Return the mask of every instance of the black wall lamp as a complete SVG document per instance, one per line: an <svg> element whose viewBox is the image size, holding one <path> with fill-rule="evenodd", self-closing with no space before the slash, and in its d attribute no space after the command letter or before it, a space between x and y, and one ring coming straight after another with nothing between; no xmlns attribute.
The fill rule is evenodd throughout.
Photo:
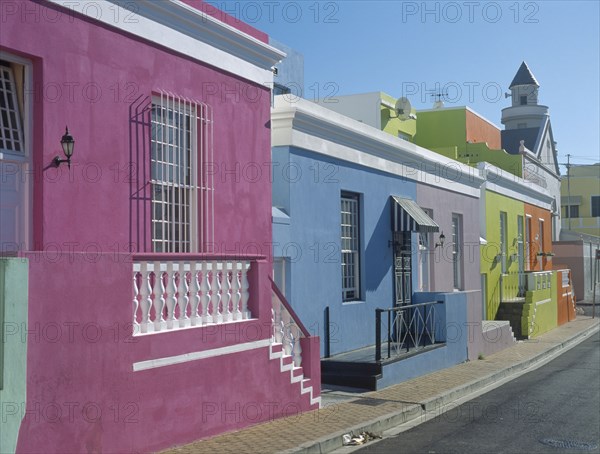
<svg viewBox="0 0 600 454"><path fill-rule="evenodd" d="M63 152L67 159L61 159L60 156L56 156L53 161L55 167L59 167L61 163L66 162L70 168L71 157L73 153L74 147L74 142L75 144L74 138L70 134L67 126L65 133L62 137L60 142L63 150Z"/></svg>
<svg viewBox="0 0 600 454"><path fill-rule="evenodd" d="M444 245L445 240L445 236L443 232L444 231L442 231L439 237L439 241L436 243L435 244L435 248L439 247L443 247Z"/></svg>

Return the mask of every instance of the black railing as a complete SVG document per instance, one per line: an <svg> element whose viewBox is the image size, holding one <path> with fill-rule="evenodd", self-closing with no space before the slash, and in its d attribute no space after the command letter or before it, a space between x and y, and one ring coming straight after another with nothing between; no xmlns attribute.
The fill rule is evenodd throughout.
<svg viewBox="0 0 600 454"><path fill-rule="evenodd" d="M435 313L435 306L443 303L440 301L429 302L396 307L385 309L376 309L376 361L382 361L382 313L387 313L387 336L383 342L387 342L387 357L383 359L391 358L393 354L398 355L404 352L410 352L410 350L435 344L435 332L436 328Z"/></svg>

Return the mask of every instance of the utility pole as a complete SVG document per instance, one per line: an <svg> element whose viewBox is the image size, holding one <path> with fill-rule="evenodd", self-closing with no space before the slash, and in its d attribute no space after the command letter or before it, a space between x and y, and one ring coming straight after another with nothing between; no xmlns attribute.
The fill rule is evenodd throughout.
<svg viewBox="0 0 600 454"><path fill-rule="evenodd" d="M568 226L570 232L571 230L571 208L570 181L570 166L571 168L570 161L570 154L567 154L567 162L566 166L567 170L567 177L568 199L567 208L568 222Z"/></svg>

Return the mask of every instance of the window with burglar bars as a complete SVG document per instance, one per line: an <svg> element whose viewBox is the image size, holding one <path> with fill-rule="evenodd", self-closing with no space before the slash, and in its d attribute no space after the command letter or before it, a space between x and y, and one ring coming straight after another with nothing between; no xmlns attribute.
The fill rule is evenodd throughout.
<svg viewBox="0 0 600 454"><path fill-rule="evenodd" d="M360 299L360 248L359 215L359 195L351 193L342 193L341 198L341 247L342 281L342 293L343 301L350 301Z"/></svg>
<svg viewBox="0 0 600 454"><path fill-rule="evenodd" d="M209 252L214 238L214 177L207 172L207 162L213 162L212 129L212 112L206 104L192 101L163 92L153 99L151 114L152 135L151 140L152 225L152 244L153 252L179 253L184 252Z"/></svg>
<svg viewBox="0 0 600 454"><path fill-rule="evenodd" d="M13 70L8 62L0 60L0 150L11 152L24 153L23 136L20 108Z"/></svg>
<svg viewBox="0 0 600 454"><path fill-rule="evenodd" d="M452 243L453 265L453 281L454 289L461 290L463 289L462 252L463 236L462 216L459 214L452 214Z"/></svg>

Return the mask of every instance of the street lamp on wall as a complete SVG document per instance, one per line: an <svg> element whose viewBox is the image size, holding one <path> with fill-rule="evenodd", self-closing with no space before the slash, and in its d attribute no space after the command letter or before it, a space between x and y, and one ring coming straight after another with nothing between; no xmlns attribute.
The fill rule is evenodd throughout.
<svg viewBox="0 0 600 454"><path fill-rule="evenodd" d="M443 248L445 240L445 236L443 232L444 231L442 231L439 236L439 238L438 242L435 243L435 248L440 247L442 247Z"/></svg>
<svg viewBox="0 0 600 454"><path fill-rule="evenodd" d="M66 162L70 168L71 157L73 153L75 140L69 132L68 127L66 127L65 133L62 137L60 142L66 159L61 159L60 156L56 156L53 161L55 167L59 167L61 163Z"/></svg>

